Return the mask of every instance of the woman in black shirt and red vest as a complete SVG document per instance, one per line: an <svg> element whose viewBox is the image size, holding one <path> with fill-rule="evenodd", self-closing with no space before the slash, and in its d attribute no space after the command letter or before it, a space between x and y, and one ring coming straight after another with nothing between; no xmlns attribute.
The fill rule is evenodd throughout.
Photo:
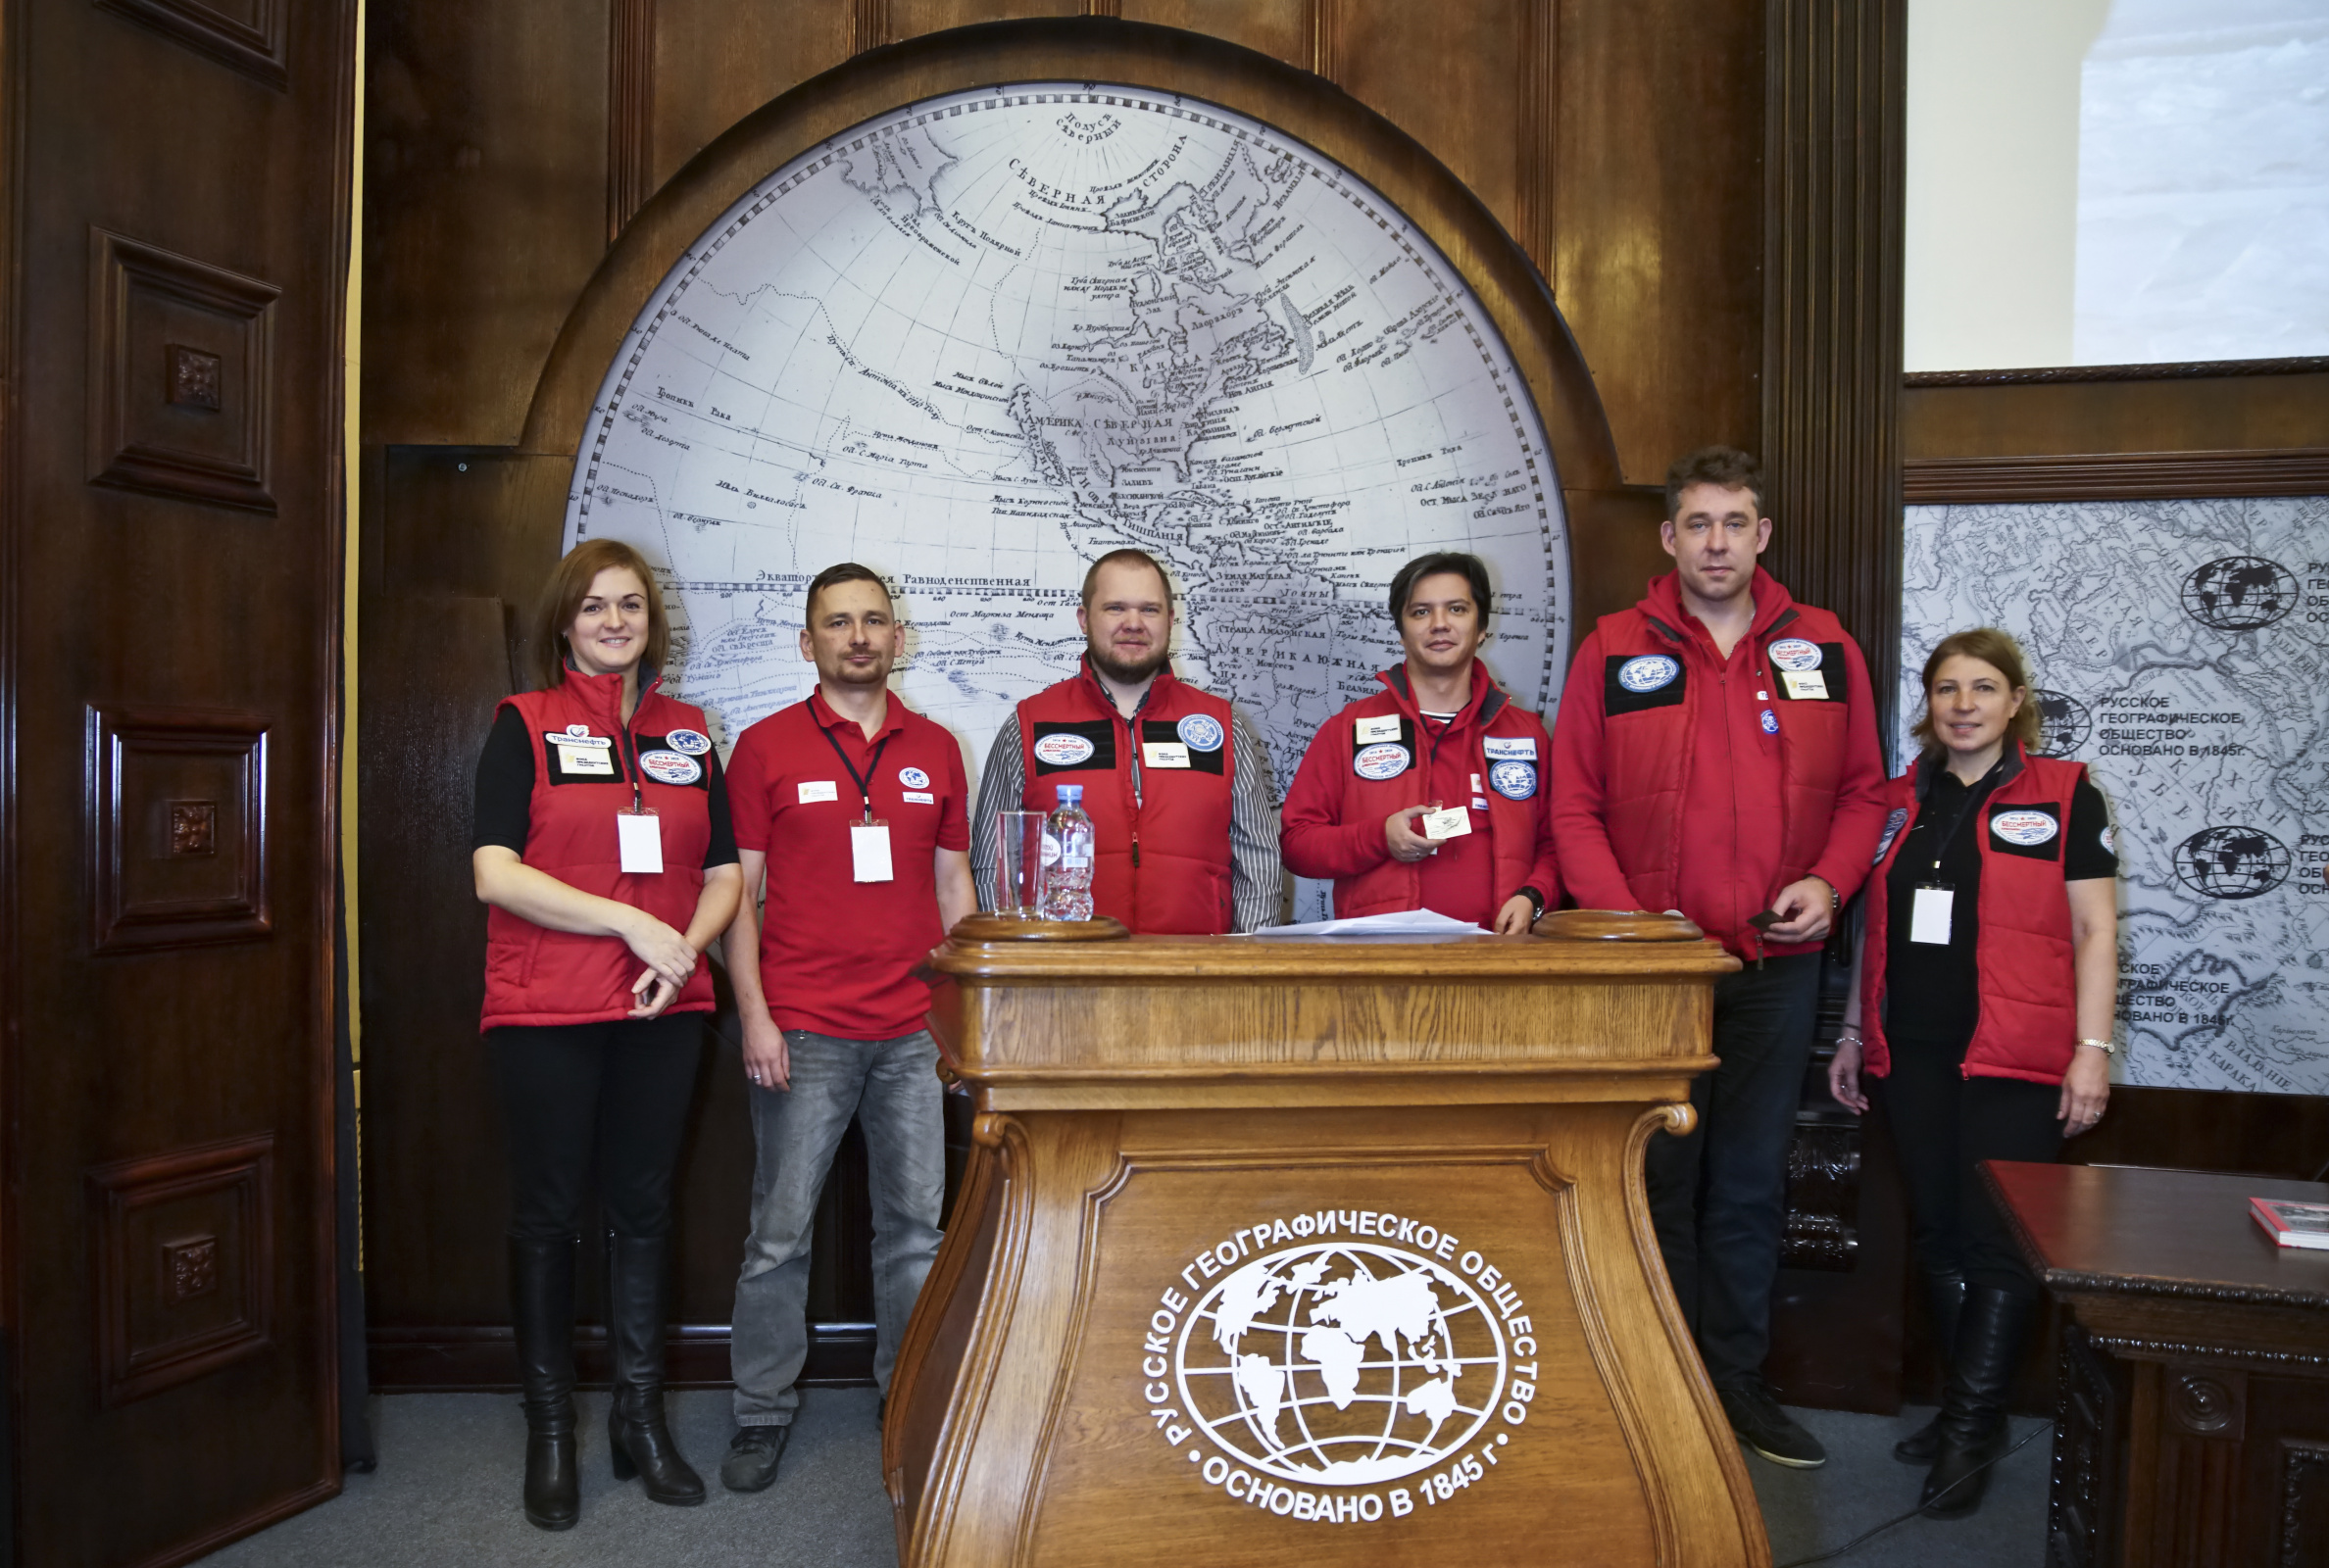
<svg viewBox="0 0 2329 1568"><path fill-rule="evenodd" d="M2021 650L2007 634L1985 627L1945 638L1923 667L1927 709L1912 730L1924 754L1891 785L1890 811L1871 878L1855 984L1829 1080L1835 1100L1858 1112L1868 1108L1861 1082L1884 1101L1910 1200L1914 1247L1949 1376L1936 1421L1897 1446L1898 1458L1932 1465L1920 1498L1928 1515L1959 1516L1978 1507L1991 1461L2003 1450L2006 1397L2040 1288L1977 1177L1982 1159L2053 1161L2063 1139L2093 1127L2107 1102L2116 986L2116 859L2108 808L2081 763L2034 755L2040 727Z"/></svg>
<svg viewBox="0 0 2329 1568"><path fill-rule="evenodd" d="M609 1334L616 1372L609 1446L617 1479L640 1473L654 1501L700 1503L704 1486L671 1444L663 1412L665 1292L673 1177L714 991L702 954L734 917L742 883L719 766L701 711L656 691L669 637L661 600L640 555L622 543L592 539L569 554L546 584L532 638L538 689L504 700L478 766L472 863L477 898L490 906L482 1026L507 1123L514 1192L509 1243L515 1331L529 1436L523 1499L528 1520L545 1529L567 1529L577 1517L571 1334L577 1230L593 1164L609 1231Z"/></svg>

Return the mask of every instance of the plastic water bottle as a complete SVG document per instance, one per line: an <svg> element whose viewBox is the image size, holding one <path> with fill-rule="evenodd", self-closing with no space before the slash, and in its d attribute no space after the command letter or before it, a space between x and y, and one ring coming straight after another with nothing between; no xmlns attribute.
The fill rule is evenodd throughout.
<svg viewBox="0 0 2329 1568"><path fill-rule="evenodd" d="M1094 863L1094 827L1081 807L1082 785L1058 785L1058 806L1046 821L1044 853L1046 861L1042 912L1047 919L1084 921L1093 918L1094 908L1091 891Z"/></svg>

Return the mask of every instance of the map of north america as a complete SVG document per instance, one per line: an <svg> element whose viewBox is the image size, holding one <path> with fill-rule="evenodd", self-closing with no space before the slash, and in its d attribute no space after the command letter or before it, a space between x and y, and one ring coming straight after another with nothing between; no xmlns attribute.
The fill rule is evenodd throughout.
<svg viewBox="0 0 2329 1568"><path fill-rule="evenodd" d="M611 536L636 544L656 566L674 625L671 686L709 710L723 746L754 721L807 695L815 674L796 650L805 584L825 565L854 559L891 580L909 632L896 686L965 742L971 778L1012 704L1071 671L1082 645L1073 616L1086 564L1110 549L1135 545L1164 562L1182 598L1175 668L1240 704L1267 740L1280 794L1315 728L1398 658L1384 592L1399 564L1428 549L1468 549L1487 559L1497 593L1488 663L1521 703L1550 712L1568 652L1566 543L1557 479L1527 388L1481 305L1424 234L1359 178L1283 133L1218 107L1137 88L1031 83L924 101L856 127L768 177L708 230L658 288L618 354L582 436L565 540Z"/></svg>
<svg viewBox="0 0 2329 1568"><path fill-rule="evenodd" d="M1909 509L1905 570L1903 725L1921 710L1915 678L1930 648L1952 630L1994 624L2022 640L2047 722L2047 750L2084 761L2111 804L2121 874L2120 1076L2137 1084L2279 1093L2329 1093L2329 498L1964 506Z"/></svg>

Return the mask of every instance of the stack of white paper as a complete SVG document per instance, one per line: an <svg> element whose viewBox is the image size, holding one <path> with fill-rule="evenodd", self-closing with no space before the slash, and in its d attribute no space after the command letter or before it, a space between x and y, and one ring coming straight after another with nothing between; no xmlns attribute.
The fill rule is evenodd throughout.
<svg viewBox="0 0 2329 1568"><path fill-rule="evenodd" d="M1349 936L1433 936L1492 934L1483 927L1429 910L1414 910L1261 928L1249 934L1257 937L1299 938Z"/></svg>

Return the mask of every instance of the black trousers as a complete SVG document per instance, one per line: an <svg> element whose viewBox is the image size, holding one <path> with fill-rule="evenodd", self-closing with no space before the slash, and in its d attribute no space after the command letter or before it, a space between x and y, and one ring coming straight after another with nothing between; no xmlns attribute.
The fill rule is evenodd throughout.
<svg viewBox="0 0 2329 1568"><path fill-rule="evenodd" d="M511 1237L522 1240L553 1240L577 1235L593 1168L606 1220L621 1236L662 1237L670 1230L673 1181L703 1045L705 1015L693 1011L651 1019L561 1026L510 1026L487 1030L487 1045L504 1110L512 1183Z"/></svg>
<svg viewBox="0 0 2329 1568"><path fill-rule="evenodd" d="M1930 1272L1961 1272L1971 1288L1989 1287L2035 1298L2040 1289L1975 1169L1983 1159L2053 1162L2062 1142L2058 1085L1961 1074L1965 1042L1946 1043L1908 1039L1893 1042L1890 1076L1865 1080L1871 1097L1881 1101L1893 1133L1911 1210L1912 1245L1918 1263Z"/></svg>
<svg viewBox="0 0 2329 1568"><path fill-rule="evenodd" d="M1694 1081L1691 1096L1700 1123L1686 1138L1656 1134L1646 1147L1645 1173L1651 1218L1678 1303L1692 1330L1711 1382L1718 1388L1738 1388L1758 1381L1768 1348L1770 1307L1784 1224L1787 1158L1812 1043L1820 954L1768 958L1715 982L1711 1046L1720 1065Z"/></svg>

